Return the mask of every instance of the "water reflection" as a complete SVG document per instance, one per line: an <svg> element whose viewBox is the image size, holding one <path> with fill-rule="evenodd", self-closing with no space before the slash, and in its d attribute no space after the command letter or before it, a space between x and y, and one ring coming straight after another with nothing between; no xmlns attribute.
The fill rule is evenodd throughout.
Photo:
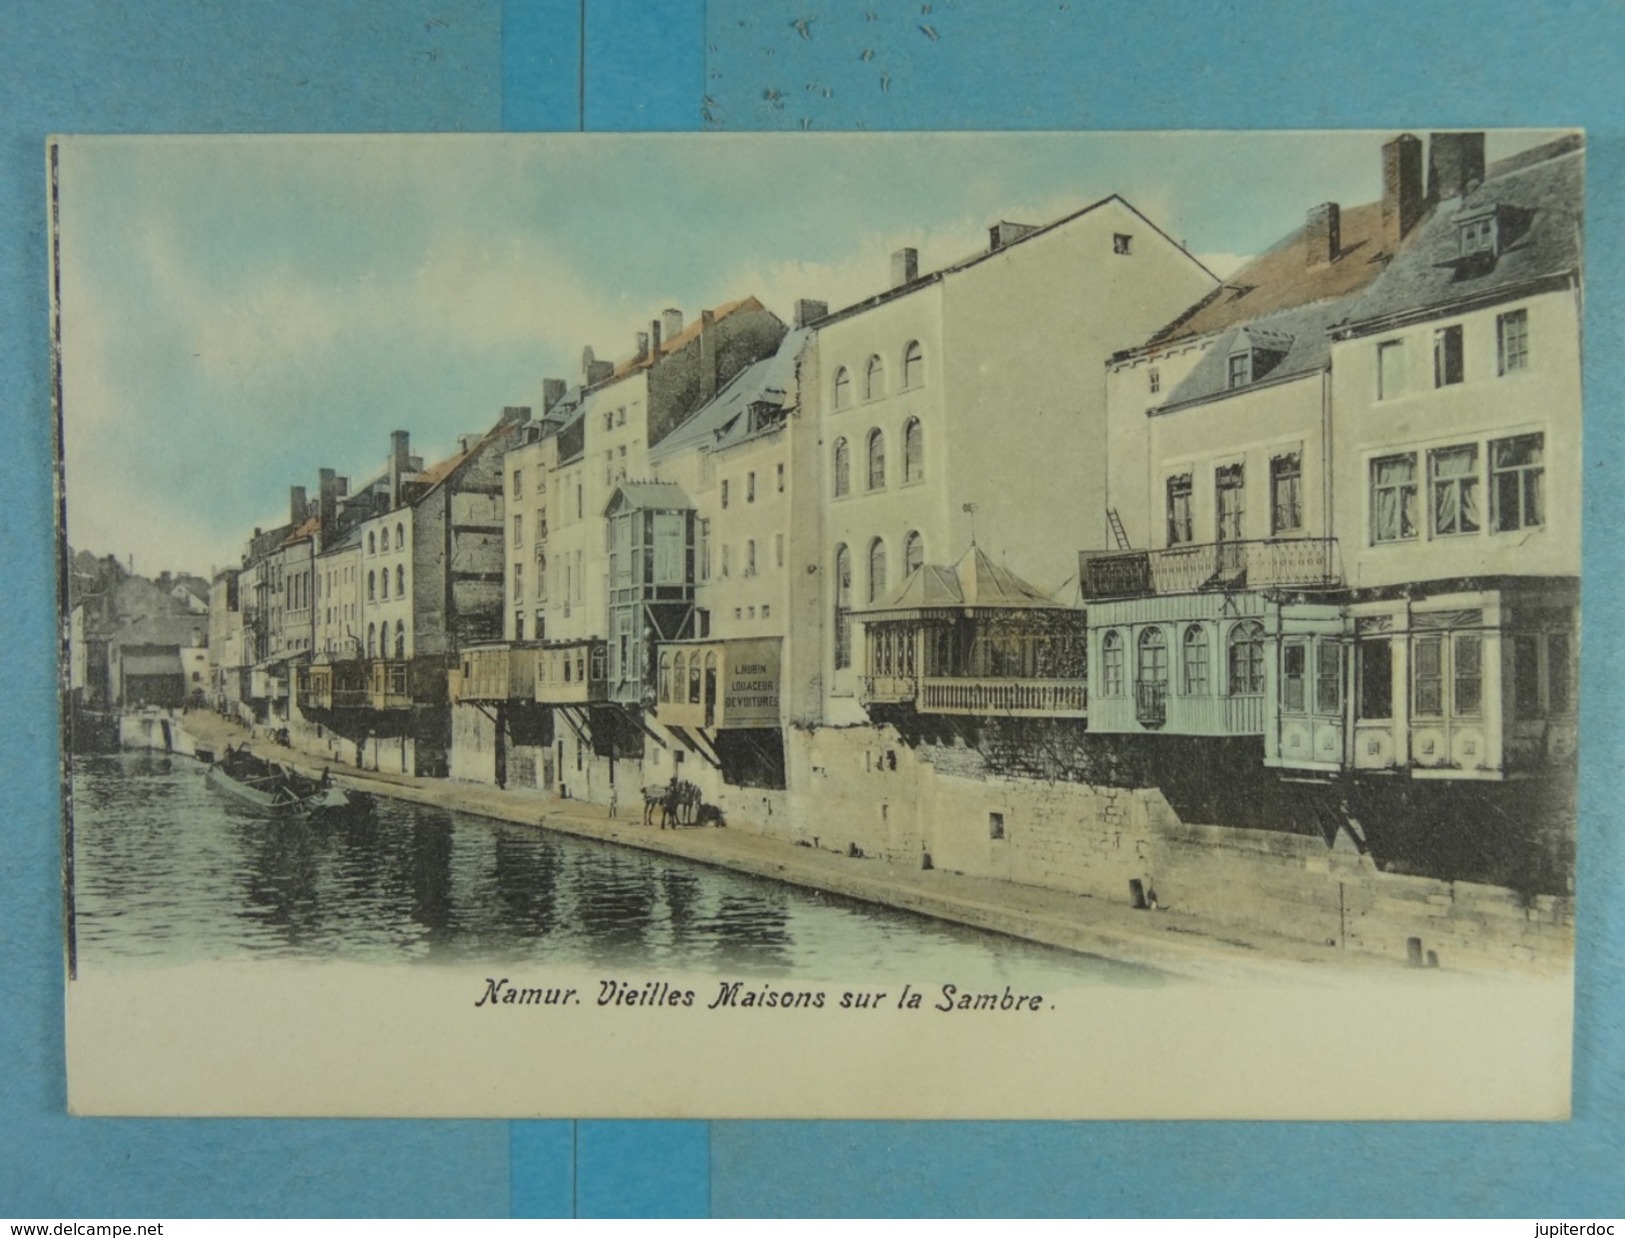
<svg viewBox="0 0 1625 1238"><path fill-rule="evenodd" d="M951 978L957 983L1158 983L1142 971L675 859L381 798L371 818L320 826L268 820L241 812L206 786L202 767L181 758L132 753L77 759L74 772L77 925L81 966L137 961L168 963L253 955L386 961L408 959L664 968L804 979L872 978L878 982Z"/></svg>

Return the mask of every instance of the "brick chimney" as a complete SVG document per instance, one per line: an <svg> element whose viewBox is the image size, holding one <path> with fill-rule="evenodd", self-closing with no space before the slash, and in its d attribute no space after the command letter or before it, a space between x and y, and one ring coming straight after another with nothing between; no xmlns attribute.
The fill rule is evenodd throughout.
<svg viewBox="0 0 1625 1238"><path fill-rule="evenodd" d="M325 530L329 528L335 519L339 494L338 479L335 469L322 467L319 471L318 500L318 516Z"/></svg>
<svg viewBox="0 0 1625 1238"><path fill-rule="evenodd" d="M1413 135L1403 134L1382 146L1382 166L1383 192L1381 206L1382 240L1384 251L1391 255L1420 218L1425 206L1422 170L1422 142Z"/></svg>
<svg viewBox="0 0 1625 1238"><path fill-rule="evenodd" d="M699 335L700 341L700 360L699 373L700 397L702 404L714 397L719 386L719 370L721 363L717 348L714 312L710 310L702 310Z"/></svg>
<svg viewBox="0 0 1625 1238"><path fill-rule="evenodd" d="M1335 261L1340 253L1340 209L1337 203L1327 202L1312 208L1308 213L1305 228L1306 264L1311 267Z"/></svg>
<svg viewBox="0 0 1625 1238"><path fill-rule="evenodd" d="M668 343L680 335L684 327L684 318L681 309L668 307L662 311L662 326L664 337Z"/></svg>
<svg viewBox="0 0 1625 1238"><path fill-rule="evenodd" d="M306 488L302 486L291 486L290 491L290 522L295 525L303 523L307 515L307 495Z"/></svg>
<svg viewBox="0 0 1625 1238"><path fill-rule="evenodd" d="M613 363L606 361L600 361L595 358L594 350L589 346L583 349L582 360L583 381L586 386L591 386L608 378L613 372L614 368Z"/></svg>
<svg viewBox="0 0 1625 1238"><path fill-rule="evenodd" d="M918 250L911 247L904 247L893 252L891 256L891 289L901 288L915 281L918 277Z"/></svg>
<svg viewBox="0 0 1625 1238"><path fill-rule="evenodd" d="M652 360L659 360L661 353L663 334L661 320L653 319L650 324L650 343Z"/></svg>
<svg viewBox="0 0 1625 1238"><path fill-rule="evenodd" d="M1428 166L1428 199L1435 202L1462 196L1483 180L1485 173L1485 135L1482 131L1431 133L1429 137Z"/></svg>
<svg viewBox="0 0 1625 1238"><path fill-rule="evenodd" d="M554 378L544 378L542 386L543 397L542 402L542 409L544 416L563 399L567 391L567 384L565 380Z"/></svg>
<svg viewBox="0 0 1625 1238"><path fill-rule="evenodd" d="M805 299L798 299L794 305L793 321L795 329L800 329L828 315L829 311L828 303L824 301Z"/></svg>
<svg viewBox="0 0 1625 1238"><path fill-rule="evenodd" d="M644 361L650 358L649 350L651 334L647 332L637 332L636 337L636 343L635 360Z"/></svg>
<svg viewBox="0 0 1625 1238"><path fill-rule="evenodd" d="M411 472L410 438L409 431L397 430L391 433L391 449L389 465L389 491L391 507L399 506L401 501L401 483L403 476Z"/></svg>

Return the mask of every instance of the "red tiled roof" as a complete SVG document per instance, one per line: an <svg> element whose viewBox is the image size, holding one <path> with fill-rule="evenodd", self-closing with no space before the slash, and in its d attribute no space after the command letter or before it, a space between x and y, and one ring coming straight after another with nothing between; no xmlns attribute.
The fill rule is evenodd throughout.
<svg viewBox="0 0 1625 1238"><path fill-rule="evenodd" d="M1184 337L1203 336L1270 313L1344 296L1362 289L1382 273L1390 256L1383 250L1381 202L1371 202L1341 211L1339 256L1333 261L1310 265L1305 251L1307 225L1299 228L1248 264L1183 315L1154 334L1149 342L1153 346ZM1407 241L1420 230L1421 220L1407 236Z"/></svg>
<svg viewBox="0 0 1625 1238"><path fill-rule="evenodd" d="M703 326L704 318L702 314L671 339L661 341L660 354L664 356L679 350L698 336ZM765 308L753 295L720 305L711 312L713 321L719 321L740 310L761 310ZM646 369L654 363L655 358L647 355L618 362L611 376L611 380L622 378L640 369Z"/></svg>

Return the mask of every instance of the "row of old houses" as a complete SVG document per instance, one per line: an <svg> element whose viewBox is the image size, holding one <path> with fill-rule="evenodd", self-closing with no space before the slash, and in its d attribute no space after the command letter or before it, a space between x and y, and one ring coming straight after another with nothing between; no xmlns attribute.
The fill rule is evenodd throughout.
<svg viewBox="0 0 1625 1238"><path fill-rule="evenodd" d="M644 787L688 781L730 818L817 845L1074 888L1118 877L1136 858L1091 859L1070 821L1110 819L1119 794L1155 793L1163 820L1343 837L1399 867L1494 877L1538 852L1529 813L1545 813L1572 780L1579 547L1581 148L1572 138L1487 164L1482 133L1442 133L1384 143L1380 201L1312 206L1303 226L1224 281L1117 195L1046 223L993 222L981 251L931 270L900 249L874 295L845 308L801 300L787 323L749 295L688 320L675 308L653 317L615 362L585 350L577 376L543 381L539 412L517 408L427 469L397 431L382 475L358 490L324 470L315 504L296 488L286 527L257 531L242 567L218 576L210 621L218 700L336 760L626 804Z"/></svg>

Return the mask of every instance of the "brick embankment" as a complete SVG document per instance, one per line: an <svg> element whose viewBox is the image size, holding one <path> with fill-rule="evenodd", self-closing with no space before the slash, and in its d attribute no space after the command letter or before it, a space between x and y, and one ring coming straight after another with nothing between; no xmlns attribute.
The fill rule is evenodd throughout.
<svg viewBox="0 0 1625 1238"><path fill-rule="evenodd" d="M1350 966L1394 969L1393 961L1329 947L1309 945L1278 934L1219 925L1174 909L1141 911L1100 898L939 870L923 871L902 864L797 845L752 831L730 828L661 829L641 824L641 801L613 819L604 807L531 789L513 789L334 766L261 737L248 741L254 752L314 775L329 768L337 783L385 796L616 843L908 911L980 929L1180 975L1209 980L1274 973L1302 978L1304 964L1320 964L1319 971L1341 973ZM220 748L249 738L241 726L209 712L189 713L184 724L202 745Z"/></svg>

